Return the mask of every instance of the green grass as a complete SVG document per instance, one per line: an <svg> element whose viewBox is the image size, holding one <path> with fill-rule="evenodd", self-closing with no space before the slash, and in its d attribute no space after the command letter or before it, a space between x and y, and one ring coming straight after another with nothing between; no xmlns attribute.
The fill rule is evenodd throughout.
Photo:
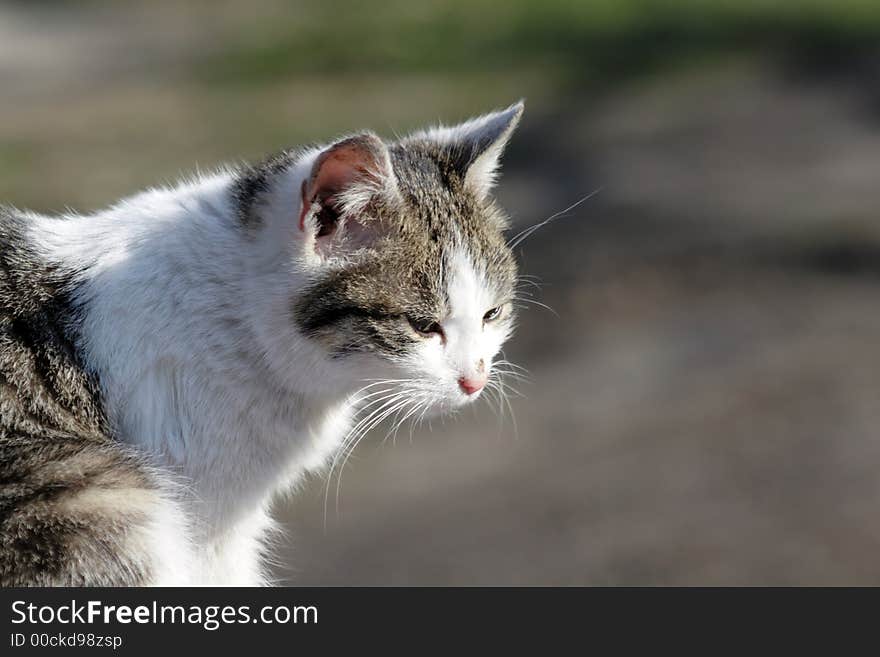
<svg viewBox="0 0 880 657"><path fill-rule="evenodd" d="M223 49L201 62L196 75L209 82L253 84L291 75L355 72L409 73L474 70L507 71L524 66L564 70L571 76L605 76L635 73L668 61L735 49L778 48L801 50L847 50L872 46L880 32L880 3L870 0L785 1L781 0L557 0L535 1L465 0L417 2L392 1L380 3L346 2L314 3L283 14L254 19L247 29L239 31Z"/></svg>

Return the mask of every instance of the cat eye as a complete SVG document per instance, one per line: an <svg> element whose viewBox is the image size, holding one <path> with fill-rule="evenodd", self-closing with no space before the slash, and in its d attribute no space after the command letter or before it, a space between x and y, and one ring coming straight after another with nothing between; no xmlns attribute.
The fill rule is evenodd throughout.
<svg viewBox="0 0 880 657"><path fill-rule="evenodd" d="M496 320L502 315L503 306L499 306L494 308L493 308L486 312L483 317L483 322L491 322Z"/></svg>
<svg viewBox="0 0 880 657"><path fill-rule="evenodd" d="M439 323L433 320L415 319L417 318L408 317L408 321L415 332L425 337L432 337L435 335L443 336L443 330Z"/></svg>

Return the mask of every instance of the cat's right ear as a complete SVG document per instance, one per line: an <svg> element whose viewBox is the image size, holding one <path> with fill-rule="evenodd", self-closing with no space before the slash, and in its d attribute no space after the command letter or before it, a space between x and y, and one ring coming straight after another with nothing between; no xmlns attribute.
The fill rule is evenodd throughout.
<svg viewBox="0 0 880 657"><path fill-rule="evenodd" d="M524 110L524 101L521 100L505 109L480 116L458 125L435 128L415 135L415 137L434 141L442 147L452 167L464 181L465 185L481 197L487 196L495 184L501 155L507 143L519 122Z"/></svg>
<svg viewBox="0 0 880 657"><path fill-rule="evenodd" d="M377 227L369 216L369 206L380 196L396 195L396 183L387 147L376 135L365 133L337 141L316 156L309 177L301 183L302 206L299 218L299 228L315 240L315 251L322 255L332 255L336 251L367 246L376 236Z"/></svg>

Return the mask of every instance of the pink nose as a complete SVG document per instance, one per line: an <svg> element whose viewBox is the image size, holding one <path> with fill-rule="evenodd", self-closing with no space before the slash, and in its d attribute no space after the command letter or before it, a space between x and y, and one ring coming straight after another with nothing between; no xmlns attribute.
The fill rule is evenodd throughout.
<svg viewBox="0 0 880 657"><path fill-rule="evenodd" d="M465 394L472 395L478 392L485 386L487 379L485 375L478 375L475 377L461 377L458 381L460 387Z"/></svg>

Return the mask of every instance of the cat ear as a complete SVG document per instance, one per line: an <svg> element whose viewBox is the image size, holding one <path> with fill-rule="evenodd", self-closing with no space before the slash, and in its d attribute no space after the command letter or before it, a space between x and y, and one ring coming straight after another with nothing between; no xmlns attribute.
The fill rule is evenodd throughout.
<svg viewBox="0 0 880 657"><path fill-rule="evenodd" d="M396 193L396 184L387 146L377 137L369 132L338 141L319 153L314 162L309 176L302 184L302 206L299 219L300 230L307 232L315 242L315 250L324 255L330 255L344 243L346 247L358 248L369 244L376 228L365 214L371 204L381 195L392 195Z"/></svg>
<svg viewBox="0 0 880 657"><path fill-rule="evenodd" d="M455 126L441 128L428 132L427 136L438 141L447 148L453 165L463 177L465 183L481 197L485 197L491 190L495 183L501 155L509 139L516 127L524 111L524 102L521 100L506 109L481 116Z"/></svg>

